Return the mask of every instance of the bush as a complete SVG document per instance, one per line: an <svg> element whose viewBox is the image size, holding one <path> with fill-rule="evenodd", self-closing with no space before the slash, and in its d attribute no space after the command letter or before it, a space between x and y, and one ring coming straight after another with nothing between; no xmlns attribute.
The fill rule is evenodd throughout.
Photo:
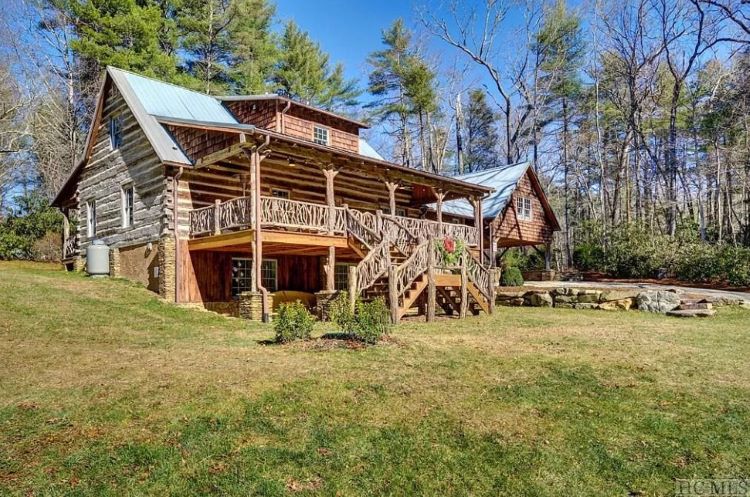
<svg viewBox="0 0 750 497"><path fill-rule="evenodd" d="M356 312L352 312L349 301L348 292L342 292L330 303L329 314L331 321L335 322L339 329L353 339L366 343L372 344L376 343L385 335L389 334L392 327L390 319L390 312L383 298L379 298L367 303L356 300Z"/></svg>
<svg viewBox="0 0 750 497"><path fill-rule="evenodd" d="M37 261L54 262L60 262L62 253L61 238L60 233L50 231L40 238L35 241L32 246L32 253L33 259Z"/></svg>
<svg viewBox="0 0 750 497"><path fill-rule="evenodd" d="M604 266L604 252L600 246L587 242L579 245L575 248L573 255L573 262L576 268L583 271L590 271L599 269Z"/></svg>
<svg viewBox="0 0 750 497"><path fill-rule="evenodd" d="M515 267L508 267L502 271L501 276L500 282L501 286L513 287L518 286L523 286L524 282L523 277L519 268Z"/></svg>
<svg viewBox="0 0 750 497"><path fill-rule="evenodd" d="M0 223L0 259L31 259L35 257L36 253L34 245L40 239L51 233L55 233L59 239L62 228L62 216L60 212L50 206L45 198L41 194L33 193L25 196L19 196L14 199L17 207L9 216Z"/></svg>
<svg viewBox="0 0 750 497"><path fill-rule="evenodd" d="M274 324L274 328L276 335L276 341L280 343L284 343L299 339L309 339L315 319L300 301L292 303L285 303L280 306L277 318Z"/></svg>
<svg viewBox="0 0 750 497"><path fill-rule="evenodd" d="M331 302L328 311L329 319L337 325L343 333L351 334L355 323L355 316L350 306L348 291L339 293L337 297Z"/></svg>
<svg viewBox="0 0 750 497"><path fill-rule="evenodd" d="M392 326L390 318L390 311L386 305L384 298L380 297L368 303L358 302L356 315L353 327L350 334L354 339L367 343L373 344L378 342L383 336L389 334Z"/></svg>

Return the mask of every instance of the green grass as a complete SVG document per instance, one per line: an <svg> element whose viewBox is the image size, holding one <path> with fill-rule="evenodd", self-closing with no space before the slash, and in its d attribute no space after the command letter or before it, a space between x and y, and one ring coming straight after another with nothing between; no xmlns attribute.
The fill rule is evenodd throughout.
<svg viewBox="0 0 750 497"><path fill-rule="evenodd" d="M358 350L297 344L263 345L273 334L273 328L164 304L147 291L124 281L93 280L40 265L0 263L0 494L21 495L530 495L673 495L675 478L748 477L750 472L750 367L750 311L723 309L711 320L680 320L647 314L501 307L495 316L399 325L389 343ZM315 337L332 329L318 324Z"/></svg>

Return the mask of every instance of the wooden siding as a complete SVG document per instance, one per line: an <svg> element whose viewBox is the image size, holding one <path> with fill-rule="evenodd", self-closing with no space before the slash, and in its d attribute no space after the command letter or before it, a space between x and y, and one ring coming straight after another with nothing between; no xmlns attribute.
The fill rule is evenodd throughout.
<svg viewBox="0 0 750 497"><path fill-rule="evenodd" d="M277 131L277 100L269 100L267 101L232 101L224 103L227 108L235 117L239 122L271 130Z"/></svg>
<svg viewBox="0 0 750 497"><path fill-rule="evenodd" d="M122 247L157 240L163 228L165 180L163 167L153 149L132 113L114 85L110 85L103 108L101 120L97 129L91 155L88 162L81 172L77 186L78 207L79 211L78 232L82 250L88 245L85 202L96 200L97 228L95 238L103 239L109 246ZM122 228L121 209L121 189L126 183L134 186L134 201L133 226ZM123 144L116 150L111 149L109 137L109 119L117 114L123 117Z"/></svg>
<svg viewBox="0 0 750 497"><path fill-rule="evenodd" d="M244 195L240 172L249 173L249 165L241 166L224 164L193 170L186 170L179 183L178 202L178 233L181 238L188 238L189 223L188 210L211 206L216 199L223 201ZM304 164L298 164L291 166L284 160L275 157L264 160L261 166L261 195L270 196L273 189L288 190L291 200L297 200L325 204L325 179L322 171L316 167ZM372 211L379 209L387 213L389 209L389 200L388 191L383 182L364 173L343 169L334 179L335 203L340 206L346 204L353 208ZM412 207L411 190L407 188L397 190L396 195L397 208L404 209L409 217L419 217L420 210Z"/></svg>
<svg viewBox="0 0 750 497"><path fill-rule="evenodd" d="M314 126L317 125L327 128L329 132L329 146L354 152L359 153L359 140L358 133L352 133L351 130L347 131L325 124L319 121L309 119L292 114L290 110L290 113L281 116L282 122L282 133L312 142Z"/></svg>
<svg viewBox="0 0 750 497"><path fill-rule="evenodd" d="M232 282L231 261L233 257L252 257L250 252L194 251L180 250L183 277L179 279L180 283L178 294L182 303L223 302L232 300L231 288ZM319 291L322 287L320 271L320 257L279 255L269 255L266 259L272 259L277 261L277 282L278 290L293 290L313 293Z"/></svg>
<svg viewBox="0 0 750 497"><path fill-rule="evenodd" d="M510 200L509 204L504 211L502 216L494 220L495 236L501 246L542 244L551 241L553 231L536 191L534 189L527 173L519 182ZM519 220L516 211L516 200L519 196L530 198L532 207L532 220Z"/></svg>

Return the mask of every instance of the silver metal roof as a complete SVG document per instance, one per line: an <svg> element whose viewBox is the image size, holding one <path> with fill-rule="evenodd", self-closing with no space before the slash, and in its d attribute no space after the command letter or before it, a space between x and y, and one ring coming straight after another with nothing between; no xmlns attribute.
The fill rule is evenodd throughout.
<svg viewBox="0 0 750 497"><path fill-rule="evenodd" d="M515 164L505 165L480 171L454 176L455 179L490 187L494 189L482 202L482 213L484 218L494 218L501 214L506 207L518 183L530 166L530 162L520 162ZM443 213L472 218L474 214L472 205L465 199L457 199L444 202L442 209ZM435 204L431 204L431 208L435 209Z"/></svg>

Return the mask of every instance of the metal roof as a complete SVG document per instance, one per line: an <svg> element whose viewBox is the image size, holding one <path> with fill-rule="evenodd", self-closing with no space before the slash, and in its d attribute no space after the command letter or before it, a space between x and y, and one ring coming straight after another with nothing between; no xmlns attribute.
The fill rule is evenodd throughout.
<svg viewBox="0 0 750 497"><path fill-rule="evenodd" d="M466 174L454 176L454 179L489 187L495 190L482 200L482 213L484 218L494 218L501 214L507 205L518 183L530 166L530 162L521 162L514 164L506 165ZM465 199L455 199L443 203L442 212L465 217L473 218L474 214L472 205ZM431 204L431 208L435 209L435 204Z"/></svg>
<svg viewBox="0 0 750 497"><path fill-rule="evenodd" d="M359 153L364 156L380 160L385 160L365 139L360 137L359 140Z"/></svg>

